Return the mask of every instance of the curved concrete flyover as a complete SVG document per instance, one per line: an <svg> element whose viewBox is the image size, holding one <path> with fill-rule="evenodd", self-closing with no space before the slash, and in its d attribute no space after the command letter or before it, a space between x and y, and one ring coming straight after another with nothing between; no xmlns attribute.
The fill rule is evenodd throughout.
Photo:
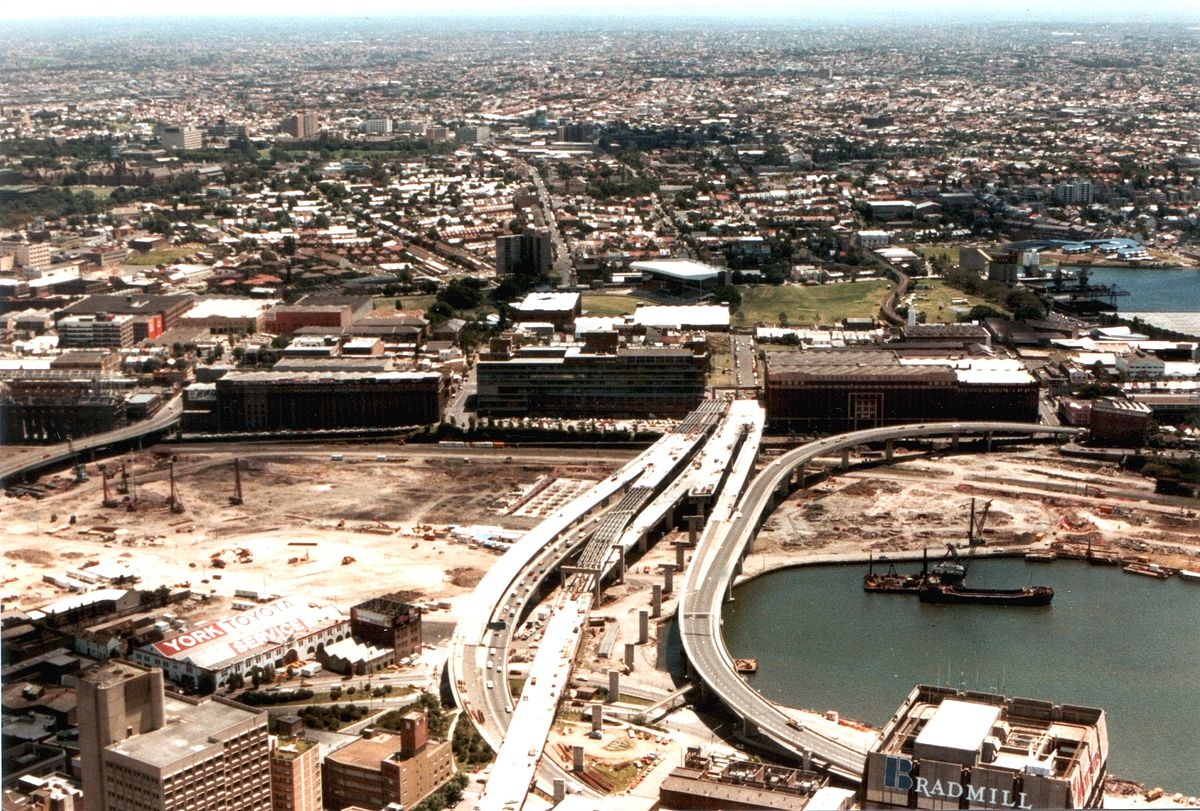
<svg viewBox="0 0 1200 811"><path fill-rule="evenodd" d="M79 453L129 441L167 430L178 422L183 410L182 395L177 395L149 418L103 433L82 437L71 442L37 448L30 452L17 455L0 463L0 482L6 482L15 477L69 460Z"/></svg>
<svg viewBox="0 0 1200 811"><path fill-rule="evenodd" d="M741 560L769 511L789 493L792 473L817 457L832 452L846 452L856 445L931 436L974 436L1050 434L1070 437L1085 433L1084 429L1007 422L967 422L905 425L856 431L810 442L775 459L751 482L733 518L708 532L701 539L685 581L679 613L683 646L691 671L708 693L716 696L742 720L747 734L757 734L784 752L824 770L855 780L861 778L867 753L848 742L797 724L738 675L721 633L721 607L734 579L741 569Z"/></svg>

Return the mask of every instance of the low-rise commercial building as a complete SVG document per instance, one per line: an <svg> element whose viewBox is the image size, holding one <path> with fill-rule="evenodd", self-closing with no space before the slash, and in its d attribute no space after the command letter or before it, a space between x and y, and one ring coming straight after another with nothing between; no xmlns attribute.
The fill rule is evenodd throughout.
<svg viewBox="0 0 1200 811"><path fill-rule="evenodd" d="M1067 705L921 685L913 690L883 730L878 743L868 755L860 792L862 807L935 809L980 808L998 809L1101 808L1108 750L1106 719L1103 709Z"/></svg>
<svg viewBox="0 0 1200 811"><path fill-rule="evenodd" d="M146 666L161 668L169 680L194 689L223 687L234 674L249 678L255 668L283 666L304 659L316 659L322 647L347 638L350 632L348 619L333 605L298 597L283 597L138 649L132 655L133 661Z"/></svg>
<svg viewBox="0 0 1200 811"><path fill-rule="evenodd" d="M128 347L134 344L134 318L129 315L98 314L63 317L58 321L59 345L63 347Z"/></svg>
<svg viewBox="0 0 1200 811"><path fill-rule="evenodd" d="M561 331L568 331L576 318L582 314L580 293L530 293L523 300L512 305L515 320L522 323L535 322L543 322L553 324L555 329Z"/></svg>
<svg viewBox="0 0 1200 811"><path fill-rule="evenodd" d="M231 297L209 297L197 299L193 307L184 314L180 321L181 326L196 328L206 328L213 334L247 334L265 331L266 313L279 302L274 300Z"/></svg>

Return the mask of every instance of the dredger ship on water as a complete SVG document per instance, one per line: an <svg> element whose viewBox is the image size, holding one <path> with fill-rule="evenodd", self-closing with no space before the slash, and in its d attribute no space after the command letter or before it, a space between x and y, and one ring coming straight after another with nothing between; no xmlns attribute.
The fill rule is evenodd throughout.
<svg viewBox="0 0 1200 811"><path fill-rule="evenodd" d="M949 545L946 557L930 568L927 554L923 556L921 572L900 574L891 563L886 573L876 575L872 556L868 572L864 577L864 590L883 593L916 594L921 602L937 604L1034 607L1049 605L1054 597L1053 589L1046 586L1031 586L1014 589L983 589L967 587L964 582L974 556L975 548L983 543L981 537L991 503L987 503L977 521L974 500L972 500L967 557L961 558L953 545Z"/></svg>

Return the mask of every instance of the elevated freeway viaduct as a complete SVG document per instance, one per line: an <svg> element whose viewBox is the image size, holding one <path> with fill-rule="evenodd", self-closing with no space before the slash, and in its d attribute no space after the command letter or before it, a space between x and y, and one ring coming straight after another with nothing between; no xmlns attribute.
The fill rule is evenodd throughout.
<svg viewBox="0 0 1200 811"><path fill-rule="evenodd" d="M161 435L177 425L183 410L182 396L176 396L151 417L110 431L81 438L68 443L28 448L22 451L8 450L0 461L0 482L6 483L32 472L67 462L81 452L95 450Z"/></svg>
<svg viewBox="0 0 1200 811"><path fill-rule="evenodd" d="M705 693L719 700L743 721L743 734L812 766L855 781L862 777L866 756L863 746L814 729L808 729L794 721L738 675L721 633L721 608L736 576L741 572L741 562L769 511L791 491L794 474L819 456L841 453L844 463L851 447L884 442L890 459L893 441L926 437L979 437L989 441L996 436L1075 436L1085 432L1081 429L1008 422L964 422L908 425L862 430L809 442L772 461L752 481L729 519L710 522L702 535L684 583L679 612L683 648L693 677L700 683Z"/></svg>

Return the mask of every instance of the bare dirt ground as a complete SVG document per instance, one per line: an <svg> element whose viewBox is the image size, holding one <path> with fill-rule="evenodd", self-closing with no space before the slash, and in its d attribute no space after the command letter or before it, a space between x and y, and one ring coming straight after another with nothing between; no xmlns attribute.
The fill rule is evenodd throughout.
<svg viewBox="0 0 1200 811"><path fill-rule="evenodd" d="M128 495L111 494L122 503L136 491L138 510L103 506L100 476L42 499L0 497L0 562L5 607L33 608L64 596L69 592L43 580L44 574L61 577L94 561L128 564L141 578L138 588L187 587L197 594L231 598L237 589L276 594L297 593L334 602L343 608L371 595L408 590L417 601L449 601L471 590L500 553L452 538L448 526L485 525L520 531L535 525L537 518L508 515L514 500L541 478L602 479L620 464L611 459L555 465L545 461L546 451L536 463L494 456L464 462L463 457L427 457L419 449L378 462L362 459L333 462L328 455L257 455L243 462L244 505L229 504L233 484L231 456L178 453L176 460L176 484L183 512L171 512L165 457L147 451L128 458L134 482ZM193 619L226 613L229 605L223 598L199 606Z"/></svg>
<svg viewBox="0 0 1200 811"><path fill-rule="evenodd" d="M1199 504L1190 509L1141 501L1136 496L1153 494L1153 481L1130 473L1076 462L1048 448L1006 453L913 460L901 464L840 474L806 491L797 492L771 514L757 538L744 568L747 575L793 563L917 552L927 547L932 555L942 555L947 544L965 545L972 497L981 511L986 502L992 502L983 536L987 549L1045 548L1057 540L1107 545L1126 556L1142 555L1154 562L1175 568L1200 569L1200 521L1196 514Z"/></svg>

